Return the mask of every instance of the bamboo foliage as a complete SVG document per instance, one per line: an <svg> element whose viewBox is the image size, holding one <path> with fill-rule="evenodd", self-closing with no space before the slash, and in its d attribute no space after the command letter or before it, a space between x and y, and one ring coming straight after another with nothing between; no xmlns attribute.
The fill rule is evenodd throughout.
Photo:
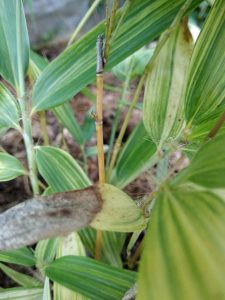
<svg viewBox="0 0 225 300"><path fill-rule="evenodd" d="M161 50L158 56L153 63L151 70L148 75L146 83L144 101L144 121L145 127L151 139L161 148L165 143L177 139L180 133L184 123L184 115L183 111L184 107L184 103L182 95L186 72L189 61L191 56L193 45L192 37L187 26L187 19L185 19L171 34Z"/></svg>

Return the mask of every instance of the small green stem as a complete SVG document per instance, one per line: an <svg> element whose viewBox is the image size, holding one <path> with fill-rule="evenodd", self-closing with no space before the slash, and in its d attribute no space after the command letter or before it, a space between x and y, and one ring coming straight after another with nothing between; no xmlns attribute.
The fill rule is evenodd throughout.
<svg viewBox="0 0 225 300"><path fill-rule="evenodd" d="M36 195L39 194L39 188L37 176L37 170L36 165L33 148L32 132L31 121L30 117L27 110L28 106L28 103L23 97L19 99L20 110L21 109L23 128L23 137L26 150L28 163L29 175L33 192L35 196Z"/></svg>
<svg viewBox="0 0 225 300"><path fill-rule="evenodd" d="M144 82L145 82L146 74L143 74L139 82L133 98L127 113L124 120L118 137L115 144L113 151L112 157L110 162L108 174L108 178L110 178L119 152L121 147L123 137L124 137L128 124L134 108L135 107L140 95Z"/></svg>
<svg viewBox="0 0 225 300"><path fill-rule="evenodd" d="M123 86L120 98L118 102L117 108L114 121L113 124L111 133L110 138L109 144L109 148L106 161L106 167L110 166L109 165L110 160L113 146L115 138L115 136L118 126L121 113L123 107L123 103L128 89L131 75L132 66L130 66L125 82L124 81Z"/></svg>
<svg viewBox="0 0 225 300"><path fill-rule="evenodd" d="M75 41L78 35L93 13L96 8L102 0L95 0L82 19L76 28L70 39L68 43L68 47Z"/></svg>

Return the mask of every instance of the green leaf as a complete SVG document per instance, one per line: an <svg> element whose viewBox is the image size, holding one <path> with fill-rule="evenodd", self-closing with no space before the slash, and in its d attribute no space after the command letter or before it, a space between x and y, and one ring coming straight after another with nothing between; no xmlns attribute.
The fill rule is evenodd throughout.
<svg viewBox="0 0 225 300"><path fill-rule="evenodd" d="M5 86L1 83L0 84L0 109L1 113L0 118L0 130L11 128L21 129L20 128L19 123L19 118L18 107L15 99L13 96Z"/></svg>
<svg viewBox="0 0 225 300"><path fill-rule="evenodd" d="M75 140L79 145L83 145L85 141L83 135L83 133L72 111L72 107L67 103L66 103L62 105L61 105L54 109L53 110L54 113L58 119L63 125L63 126L67 128L72 135Z"/></svg>
<svg viewBox="0 0 225 300"><path fill-rule="evenodd" d="M148 49L146 48L142 48L134 53L123 61L117 65L112 69L113 74L119 79L123 81L125 81L129 72L131 72L131 79L133 79L139 75L142 75L146 66L152 55L154 50L153 48Z"/></svg>
<svg viewBox="0 0 225 300"><path fill-rule="evenodd" d="M216 0L213 6L195 46L188 72L188 78L186 86L186 101L185 112L187 121L191 124L199 124L202 120L211 118L211 116L220 104L224 109L225 91L224 87L225 77L224 43L225 37L225 2L221 0Z"/></svg>
<svg viewBox="0 0 225 300"><path fill-rule="evenodd" d="M113 232L107 231L103 231L102 234L102 239L100 253L100 260L103 262L111 264L113 266L122 268L121 252L124 244L126 235L123 233ZM96 230L92 228L86 228L79 231L79 234L84 245L88 252L94 257L96 253Z"/></svg>
<svg viewBox="0 0 225 300"><path fill-rule="evenodd" d="M144 99L144 125L151 139L161 148L166 143L177 139L183 126L184 118L183 107L184 109L184 103L182 95L186 72L193 48L193 42L192 37L188 29L187 20L186 18L180 25L175 28L163 46L155 60L147 78Z"/></svg>
<svg viewBox="0 0 225 300"><path fill-rule="evenodd" d="M67 190L71 190L84 188L90 185L91 183L87 176L75 160L66 152L60 149L54 147L46 146L36 147L36 157L38 169L40 173L49 185L51 186L52 192L62 192Z"/></svg>
<svg viewBox="0 0 225 300"><path fill-rule="evenodd" d="M57 238L53 238L49 239L46 239L38 242L35 248L35 256L37 259L37 265L40 267L53 261L56 255L57 246L59 241L59 239Z"/></svg>
<svg viewBox="0 0 225 300"><path fill-rule="evenodd" d="M26 73L28 67L29 59L29 43L28 34L26 26L26 22L23 9L23 5L21 0L0 0L0 38L1 42L0 47L0 72L4 79L8 81L16 88L17 92L23 89L24 83L24 77Z"/></svg>
<svg viewBox="0 0 225 300"><path fill-rule="evenodd" d="M12 269L1 263L0 264L0 269L9 277L15 281L15 282L24 287L39 287L43 284L40 281L32 277L21 273Z"/></svg>
<svg viewBox="0 0 225 300"><path fill-rule="evenodd" d="M45 281L43 292L43 296L42 300L51 300L51 291L49 282L49 278L47 277L46 276Z"/></svg>
<svg viewBox="0 0 225 300"><path fill-rule="evenodd" d="M26 266L33 266L36 264L36 260L31 250L26 247L21 248L16 250L4 251L0 251L0 260L1 262L5 262L15 264Z"/></svg>
<svg viewBox="0 0 225 300"><path fill-rule="evenodd" d="M225 230L225 203L224 199L219 198L212 193L188 189L183 187L176 191L166 187L162 193L157 197L155 208L153 208L151 221L146 236L143 255L141 261L139 277L139 289L138 300L148 299L155 300L161 299L170 300L182 299L183 300L200 300L225 299L225 293L224 277L225 269L224 258L225 244L224 240Z"/></svg>
<svg viewBox="0 0 225 300"><path fill-rule="evenodd" d="M95 300L116 300L121 299L124 294L135 281L136 274L133 272L113 267L86 257L71 256L67 256L59 259L50 264L45 270L46 273L49 278L61 284L70 289L78 292L82 294L91 299Z"/></svg>
<svg viewBox="0 0 225 300"><path fill-rule="evenodd" d="M16 288L12 288L4 289L0 291L0 300L10 299L11 300L18 300L16 299L25 300L42 300L43 288L23 288L18 287Z"/></svg>
<svg viewBox="0 0 225 300"><path fill-rule="evenodd" d="M8 181L13 179L19 176L27 174L21 162L13 156L8 154L9 153L1 152L0 153L0 182L3 181Z"/></svg>
<svg viewBox="0 0 225 300"><path fill-rule="evenodd" d="M104 24L106 23L103 21L92 30L66 50L47 67L37 81L33 91L33 111L40 111L57 106L68 100L88 84L95 80L96 54L96 41L98 34L105 31ZM107 63L106 70L109 70L134 52L153 40L158 36L169 26L179 10L186 0L171 1L163 0L132 0L128 12L124 19L112 44L109 60ZM190 9L198 5L202 0L194 0Z"/></svg>
<svg viewBox="0 0 225 300"><path fill-rule="evenodd" d="M125 193L119 189L113 186L108 184L100 185L99 184L98 188L101 195L103 201L103 205L101 211L95 216L94 220L90 224L93 228L103 230L122 232L131 232L140 230L145 228L146 224L143 214L142 209L138 208L133 199L132 199Z"/></svg>
<svg viewBox="0 0 225 300"><path fill-rule="evenodd" d="M120 188L123 188L136 178L143 172L155 164L158 158L157 156L155 144L150 140L142 122L140 122L131 134L128 140L124 146L119 156L117 164L110 182Z"/></svg>
<svg viewBox="0 0 225 300"><path fill-rule="evenodd" d="M72 114L72 109L69 104L70 103L66 103L56 108L53 111L57 118L63 125L63 126L67 128L74 138L78 143L78 144L83 145L84 143L84 139L82 131L73 113ZM48 61L41 56L32 51L31 52L30 62L29 69L29 74L28 74L31 80L36 81L36 80L40 75L44 69L48 64Z"/></svg>
<svg viewBox="0 0 225 300"><path fill-rule="evenodd" d="M57 257L58 258L65 256L71 255L84 256L86 255L84 247L78 233L74 232L65 237L61 238L58 246ZM80 300L86 300L87 298L83 296L78 293L71 290L61 285L56 282L54 282L54 299L57 300L62 300L66 299L75 300L79 299Z"/></svg>
<svg viewBox="0 0 225 300"><path fill-rule="evenodd" d="M209 141L201 147L194 157L190 165L185 169L174 179L174 183L177 184L185 183L188 181L193 183L199 185L203 186L207 188L225 188L225 153L224 149L225 145L225 136L221 135Z"/></svg>

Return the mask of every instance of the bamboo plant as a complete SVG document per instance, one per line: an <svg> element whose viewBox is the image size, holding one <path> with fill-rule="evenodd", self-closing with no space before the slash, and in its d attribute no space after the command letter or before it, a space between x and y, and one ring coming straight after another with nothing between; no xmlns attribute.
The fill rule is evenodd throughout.
<svg viewBox="0 0 225 300"><path fill-rule="evenodd" d="M73 34L67 47L54 61L48 62L30 49L29 40L22 0L0 0L0 73L3 79L0 84L0 135L13 128L21 134L26 152L27 165L0 147L0 181L4 182L23 176L29 179L32 197L0 214L0 269L16 283L14 288L2 288L0 282L0 299L136 299L140 300L157 299L225 299L224 272L225 234L225 128L224 124L225 98L225 2L221 0L210 1L210 10L196 43L192 38L188 25L189 14L203 1L199 0L180 0L176 1L160 0L127 0L119 9L119 1L113 1L111 12L106 0L106 19L76 41L77 29ZM104 74L112 70L123 82L106 159L104 155L103 133L104 129ZM67 151L50 144L46 124L46 113L48 109L52 111L63 127L69 131L82 152L82 162ZM80 92L93 96L87 88L89 84L97 84L96 111L86 117L81 126L71 111L69 100ZM151 170L152 190L138 204L122 190L145 170ZM94 182L88 177L87 158L91 150L87 145L94 132L96 122L97 145L94 152L98 157L99 182ZM135 107L141 110L143 117L128 138L124 138L130 118ZM32 120L37 114L40 118L44 144L35 144L32 132ZM131 82L135 77L136 85L131 102L124 99ZM128 109L117 138L116 133L121 112L126 105ZM79 30L100 1L96 1L79 26ZM180 157L171 167L171 156L178 152ZM29 271L25 273L15 269L13 265L24 266ZM154 41L155 47L149 51L141 49Z"/></svg>

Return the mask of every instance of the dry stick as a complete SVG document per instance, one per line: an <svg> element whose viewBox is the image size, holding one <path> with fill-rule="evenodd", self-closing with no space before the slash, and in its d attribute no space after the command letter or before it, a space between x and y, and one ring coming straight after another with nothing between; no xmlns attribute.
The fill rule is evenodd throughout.
<svg viewBox="0 0 225 300"><path fill-rule="evenodd" d="M95 120L96 126L97 147L98 151L98 163L99 181L100 185L105 183L105 169L104 160L103 137L103 69L104 65L103 58L103 36L99 35L97 39L96 47L97 49L97 55L96 78L97 91L96 108L96 116ZM96 239L96 259L99 260L100 258L100 251L102 236L102 231L98 229Z"/></svg>
<svg viewBox="0 0 225 300"><path fill-rule="evenodd" d="M174 20L170 26L164 33L159 41L157 46L154 52L152 57L147 65L143 74L138 84L137 88L130 106L126 116L122 125L121 130L118 137L116 142L114 148L109 168L108 177L109 179L111 175L116 162L117 157L121 147L122 140L124 136L128 123L134 108L137 102L143 86L147 75L152 69L154 64L155 60L171 34L181 20L185 13L188 8L193 1L194 0L189 0L185 2L185 3L181 8L178 13Z"/></svg>
<svg viewBox="0 0 225 300"><path fill-rule="evenodd" d="M47 146L49 145L49 140L47 128L46 118L46 114L45 111L41 111L39 114L40 123L41 129L41 131L43 135L44 145Z"/></svg>
<svg viewBox="0 0 225 300"><path fill-rule="evenodd" d="M222 126L225 122L225 112L223 112L223 113L215 125L211 130L207 136L206 138L206 142L209 138L210 139L216 136L216 135Z"/></svg>

